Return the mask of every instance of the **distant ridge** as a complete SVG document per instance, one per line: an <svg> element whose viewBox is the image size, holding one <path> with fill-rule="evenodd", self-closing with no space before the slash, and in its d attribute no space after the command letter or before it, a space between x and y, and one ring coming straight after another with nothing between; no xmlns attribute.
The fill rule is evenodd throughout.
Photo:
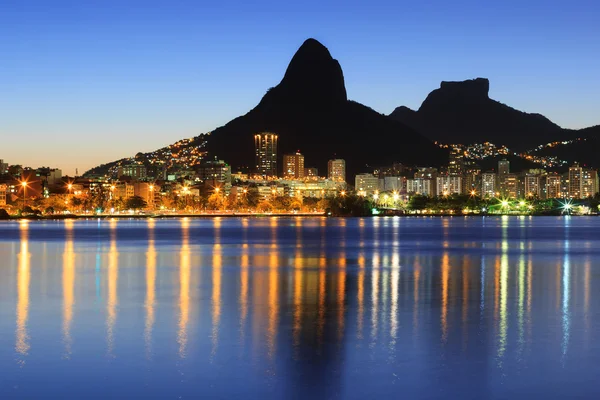
<svg viewBox="0 0 600 400"><path fill-rule="evenodd" d="M479 143L487 141L508 146L511 148L523 150L563 137L563 129L542 115L523 112L489 98L489 79L478 78L470 80L455 82L441 82L440 87L430 93L416 112L404 106L396 108L389 116L418 130L432 140L447 143L460 143L464 144Z"/></svg>

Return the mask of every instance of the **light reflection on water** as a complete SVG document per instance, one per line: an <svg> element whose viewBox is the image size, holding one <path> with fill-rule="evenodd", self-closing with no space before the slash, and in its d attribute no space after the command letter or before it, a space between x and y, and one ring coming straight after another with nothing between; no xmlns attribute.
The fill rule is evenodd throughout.
<svg viewBox="0 0 600 400"><path fill-rule="evenodd" d="M408 397L526 398L533 390L546 398L577 397L595 398L600 392L594 382L600 368L593 360L600 356L600 350L593 340L599 326L600 298L594 260L599 257L600 220L591 218L405 218L340 219L275 217L264 219L242 219L27 222L0 224L0 353L1 397L83 397L92 391L100 397L157 396L205 396L355 398L394 395L400 386ZM77 386L60 385L67 373L79 377ZM43 388L35 384L42 378L56 383Z"/></svg>

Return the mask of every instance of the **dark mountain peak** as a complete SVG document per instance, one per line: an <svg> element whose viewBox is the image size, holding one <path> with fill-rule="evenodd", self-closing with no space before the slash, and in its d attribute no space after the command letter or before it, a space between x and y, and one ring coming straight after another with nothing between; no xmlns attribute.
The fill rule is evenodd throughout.
<svg viewBox="0 0 600 400"><path fill-rule="evenodd" d="M338 104L347 101L347 97L343 73L339 63L331 55L328 49L318 41L312 38L306 40L297 51L289 64L283 79L279 85L270 92L271 96L265 96L264 100L275 100L279 102L283 101L288 103L317 104L321 106L325 104ZM269 99L274 95L277 99Z"/></svg>
<svg viewBox="0 0 600 400"><path fill-rule="evenodd" d="M488 98L489 90L489 80L485 78L476 78L471 80L459 81L442 81L440 85L440 91L453 96L461 96L481 98Z"/></svg>

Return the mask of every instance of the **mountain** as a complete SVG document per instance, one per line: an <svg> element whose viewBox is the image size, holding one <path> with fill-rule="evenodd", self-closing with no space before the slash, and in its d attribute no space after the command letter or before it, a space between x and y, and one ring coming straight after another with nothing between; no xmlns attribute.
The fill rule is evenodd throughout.
<svg viewBox="0 0 600 400"><path fill-rule="evenodd" d="M404 106L396 108L389 116L418 130L430 139L444 143L454 143L467 144L489 142L499 145L505 145L514 150L524 150L565 137L565 130L542 115L522 112L489 98L489 80L484 78L456 82L441 82L440 88L431 92L416 112Z"/></svg>
<svg viewBox="0 0 600 400"><path fill-rule="evenodd" d="M213 131L208 142L209 152L236 165L254 166L253 134L264 131L274 132L279 135L279 155L300 150L305 156L305 165L317 166L323 175L328 160L335 157L346 159L348 177L359 172L368 171L367 166L390 164L395 161L411 164L439 164L447 161L445 154L430 141L409 127L356 102L347 99L343 73L338 61L333 59L327 48L314 39L307 39L294 55L281 82L267 92L258 105L248 113Z"/></svg>
<svg viewBox="0 0 600 400"><path fill-rule="evenodd" d="M279 134L278 146L279 164L281 170L283 154L300 151L304 154L306 167L318 167L321 175L326 175L327 161L333 157L346 159L347 177L351 183L354 174L371 170L373 166L382 166L397 162L408 164L437 165L447 162L447 153L410 127L359 103L348 100L342 69L338 61L333 58L327 48L314 39L307 39L293 57L280 83L267 91L257 106L247 113L212 131L208 136L204 135L194 138L185 145L195 149L206 149L210 158L217 157L226 161L234 167L253 167L255 163L254 134L265 131ZM103 170L96 168L93 172L97 173Z"/></svg>

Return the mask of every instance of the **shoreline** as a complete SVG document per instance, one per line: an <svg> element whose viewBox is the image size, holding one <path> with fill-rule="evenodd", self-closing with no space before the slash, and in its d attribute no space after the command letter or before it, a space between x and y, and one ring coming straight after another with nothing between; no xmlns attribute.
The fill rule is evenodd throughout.
<svg viewBox="0 0 600 400"><path fill-rule="evenodd" d="M425 218L434 217L439 218L448 217L452 218L457 217L513 217L562 217L566 216L573 217L598 217L600 214L579 215L567 214L559 214L555 215L549 214L401 214L387 215L383 214L377 215L356 216L348 215L327 215L324 213L275 213L271 214L263 213L226 213L222 214L152 214L130 215L73 215L31 216L11 216L10 218L0 219L0 222L7 221L18 221L22 220L35 221L70 220L81 220L130 219L172 219L185 218L196 219L219 218L260 218L283 217L316 217L339 218L362 218L385 217L418 218Z"/></svg>

